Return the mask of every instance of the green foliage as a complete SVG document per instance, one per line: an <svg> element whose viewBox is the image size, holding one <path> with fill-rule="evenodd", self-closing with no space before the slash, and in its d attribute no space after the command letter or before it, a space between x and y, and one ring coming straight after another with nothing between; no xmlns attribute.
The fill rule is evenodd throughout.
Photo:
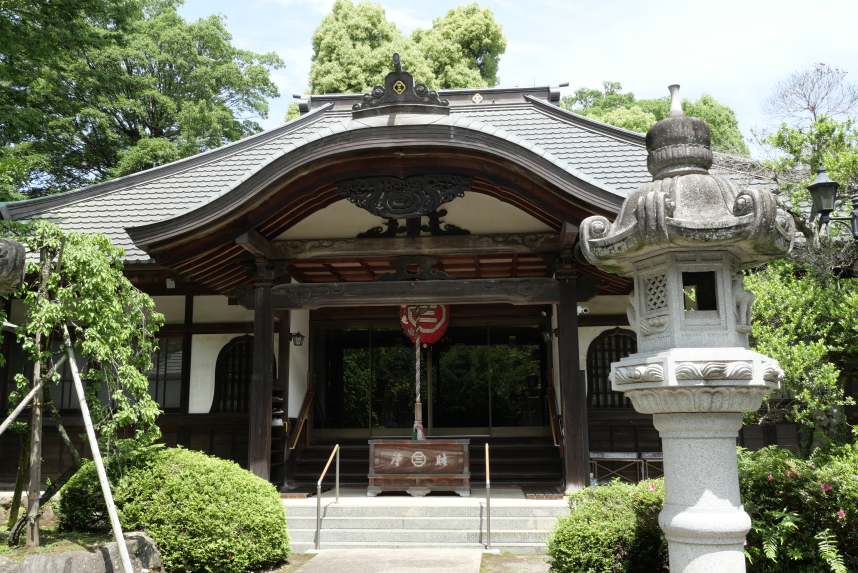
<svg viewBox="0 0 858 573"><path fill-rule="evenodd" d="M633 92L623 93L621 83L604 81L602 90L581 87L573 95L562 98L561 106L568 110L605 123L633 131L644 133L655 123L667 117L670 104L668 97L648 100L636 100ZM712 143L714 149L722 152L745 156L750 153L738 126L738 121L732 109L714 99L711 95L704 93L697 101L683 100L682 105L684 111L687 115L705 120L711 129Z"/></svg>
<svg viewBox="0 0 858 573"><path fill-rule="evenodd" d="M176 573L242 573L279 563L286 559L290 551L284 508L275 487L234 463L183 449L152 450L135 458L134 463L120 471L116 465L110 466L110 479L122 527L128 530L144 529L151 535L161 553L166 569ZM60 531L107 531L110 527L93 463L88 462L62 490L58 512Z"/></svg>
<svg viewBox="0 0 858 573"><path fill-rule="evenodd" d="M816 572L858 570L858 445L852 444L818 450L808 459L799 458L787 450L771 447L755 452L740 449L738 458L741 494L745 509L752 517L753 527L747 538L746 554L751 564L750 573L799 571Z"/></svg>
<svg viewBox="0 0 858 573"><path fill-rule="evenodd" d="M79 364L87 363L82 376L87 382L87 399L95 425L101 436L102 452L120 454L149 444L161 437L155 421L161 411L148 393L148 380L144 373L151 368L150 354L155 350L155 335L164 317L155 312L152 299L134 287L122 273L123 249L113 246L108 238L100 234L89 235L63 231L57 226L41 219L27 224L3 221L0 225L0 236L15 239L24 244L29 253L45 253L41 262L27 262L28 277L36 276L13 296L22 300L28 309L27 320L17 327L16 335L31 362L41 359L44 365L52 359L50 340L56 336L65 352L58 329L67 324L74 333ZM17 402L31 385L30 372L16 374L17 390L10 394L10 406ZM47 274L44 290L40 289L38 274L44 269ZM102 405L98 400L102 391L111 398ZM62 249L61 269L57 269Z"/></svg>
<svg viewBox="0 0 858 573"><path fill-rule="evenodd" d="M664 482L660 479L646 481L631 485L616 481L609 485L585 489L570 496L570 515L560 517L548 540L548 551L552 558L552 570L561 573L649 573L666 569L668 561L667 544L658 525L658 515L664 503Z"/></svg>
<svg viewBox="0 0 858 573"><path fill-rule="evenodd" d="M430 30L416 29L410 38L405 36L394 23L388 22L383 6L367 1L355 4L350 0L336 0L331 13L325 16L312 37L313 54L309 82L312 93L344 93L367 92L375 85L383 85L384 78L392 69L392 55L399 52L403 68L413 74L416 81L433 88L479 87L498 84L497 70L500 56L505 50L506 39L490 8L481 9L477 3L449 10L445 16L434 20Z"/></svg>
<svg viewBox="0 0 858 573"><path fill-rule="evenodd" d="M267 117L267 98L279 96L268 70L282 67L283 61L274 54L258 54L233 47L222 17L214 16L189 23L176 13L181 0L86 0L65 28L61 22L50 21L59 31L76 39L49 53L24 45L24 54L36 53L23 63L0 44L0 61L16 97L7 105L0 107L0 139L4 148L20 149L37 159L25 184L19 185L18 192L37 196L79 187L183 158L260 131L252 117Z"/></svg>
<svg viewBox="0 0 858 573"><path fill-rule="evenodd" d="M858 320L858 279L838 279L825 269L817 273L802 267L791 258L771 263L758 272L746 276L745 286L756 296L750 341L753 349L777 360L784 371L783 389L793 396L788 400L781 395L767 397L762 411L772 418L754 421L773 422L783 415L803 426L806 432L815 437L813 445L842 438L846 428L841 407L854 402L844 396L845 378L842 365L858 358L858 340L855 336L854 326Z"/></svg>
<svg viewBox="0 0 858 573"><path fill-rule="evenodd" d="M818 168L825 167L831 178L841 184L839 191L839 200L849 199L850 189L858 183L858 131L855 118L848 118L839 122L823 115L807 124L791 126L783 122L776 131L756 134L761 144L775 151L775 156L765 161L779 187L778 193L796 221L798 228L815 248L819 247L820 241L815 223L805 224L805 214L799 207L811 201L807 187L812 181ZM845 215L851 206L845 200L841 205L841 212L833 215ZM842 235L842 229L836 225L831 225L832 236Z"/></svg>
<svg viewBox="0 0 858 573"><path fill-rule="evenodd" d="M417 29L413 31L411 38L423 52L429 61L436 83L436 87L445 88L495 86L500 82L497 72L501 55L505 52L507 41L502 31L502 26L496 21L491 8L481 8L476 1L471 4L448 10L445 16L433 20L432 28L427 30Z"/></svg>

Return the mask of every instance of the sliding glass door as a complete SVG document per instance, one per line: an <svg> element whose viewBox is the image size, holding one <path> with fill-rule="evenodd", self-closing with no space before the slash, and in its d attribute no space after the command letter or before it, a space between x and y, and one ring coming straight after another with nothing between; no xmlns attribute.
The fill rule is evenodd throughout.
<svg viewBox="0 0 858 573"><path fill-rule="evenodd" d="M421 348L420 372L424 427L427 436L538 435L548 432L546 393L550 378L549 346L543 339L544 324L495 324L483 323L451 324L441 341ZM311 338L313 387L316 393L313 425L314 435L321 437L410 437L413 429L416 378L414 346L396 323L362 325L314 325Z"/></svg>

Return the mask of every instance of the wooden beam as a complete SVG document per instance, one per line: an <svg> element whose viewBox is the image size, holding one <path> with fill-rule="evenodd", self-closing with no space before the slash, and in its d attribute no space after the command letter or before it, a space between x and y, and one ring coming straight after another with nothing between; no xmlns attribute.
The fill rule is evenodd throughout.
<svg viewBox="0 0 858 573"><path fill-rule="evenodd" d="M559 283L554 279L540 277L536 278L421 281L285 284L272 287L271 304L273 309L316 309L324 307L376 306L408 304L454 304L471 303L550 304L559 302ZM240 285L232 293L245 308L252 309L256 303L252 286Z"/></svg>
<svg viewBox="0 0 858 573"><path fill-rule="evenodd" d="M255 475L267 481L270 477L271 435L274 340L274 320L271 304L271 284L250 288L255 299L253 365L250 395L250 415L248 451L248 469Z"/></svg>
<svg viewBox="0 0 858 573"><path fill-rule="evenodd" d="M260 255L270 259L271 258L271 243L255 230L250 230L236 238L235 242L254 255Z"/></svg>
<svg viewBox="0 0 858 573"><path fill-rule="evenodd" d="M561 247L561 237L557 232L543 233L498 234L490 235L460 235L450 236L343 239L313 239L275 240L270 242L270 258L280 259L362 258L367 257L396 257L406 255L476 255L500 253L504 254L552 252L558 252ZM241 244L246 248L251 249L245 244Z"/></svg>
<svg viewBox="0 0 858 573"><path fill-rule="evenodd" d="M578 226L568 221L565 221L561 229L560 236L560 241L561 245L571 247L577 238L579 230Z"/></svg>
<svg viewBox="0 0 858 573"><path fill-rule="evenodd" d="M563 424L564 456L563 461L566 492L579 490L589 486L589 447L586 386L580 371L578 326L577 303L579 298L578 294L577 281L574 277L560 277L559 284L558 325L560 334L558 342L560 369L561 415Z"/></svg>

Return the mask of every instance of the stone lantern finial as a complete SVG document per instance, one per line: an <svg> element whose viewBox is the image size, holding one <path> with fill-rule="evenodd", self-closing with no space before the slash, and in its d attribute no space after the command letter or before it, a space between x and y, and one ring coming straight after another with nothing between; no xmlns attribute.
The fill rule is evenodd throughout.
<svg viewBox="0 0 858 573"><path fill-rule="evenodd" d="M667 118L655 124L646 135L646 144L648 152L648 170L653 176L654 181L670 177L695 173L700 174L707 174L712 164L711 137L710 130L706 122L698 118L686 116L683 110L679 96L679 84L669 86L672 97L670 111Z"/></svg>
<svg viewBox="0 0 858 573"><path fill-rule="evenodd" d="M580 225L579 245L586 260L606 271L634 278L627 315L637 335L638 352L611 365L611 389L625 393L639 413L651 414L662 439L666 498L658 521L668 540L672 573L744 573L743 541L751 523L740 502L735 443L743 412L758 410L764 397L779 386L783 373L776 361L747 348L753 294L743 288L743 269L786 255L794 244L794 221L778 207L772 194L764 189L742 189L732 180L708 173L712 163L709 126L701 119L685 116L679 98L678 85L672 85L671 113L647 132L648 168L654 179L628 194L614 222L600 216L586 218Z"/></svg>

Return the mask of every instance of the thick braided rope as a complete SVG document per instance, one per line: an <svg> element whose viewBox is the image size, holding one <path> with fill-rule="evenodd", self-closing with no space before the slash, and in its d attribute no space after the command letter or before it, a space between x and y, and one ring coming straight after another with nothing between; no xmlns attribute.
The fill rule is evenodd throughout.
<svg viewBox="0 0 858 573"><path fill-rule="evenodd" d="M419 318L418 323L416 327L416 341L415 345L416 351L415 353L416 357L415 373L416 377L416 402L419 403L421 402L420 397L420 359L421 355L420 348L420 341Z"/></svg>

